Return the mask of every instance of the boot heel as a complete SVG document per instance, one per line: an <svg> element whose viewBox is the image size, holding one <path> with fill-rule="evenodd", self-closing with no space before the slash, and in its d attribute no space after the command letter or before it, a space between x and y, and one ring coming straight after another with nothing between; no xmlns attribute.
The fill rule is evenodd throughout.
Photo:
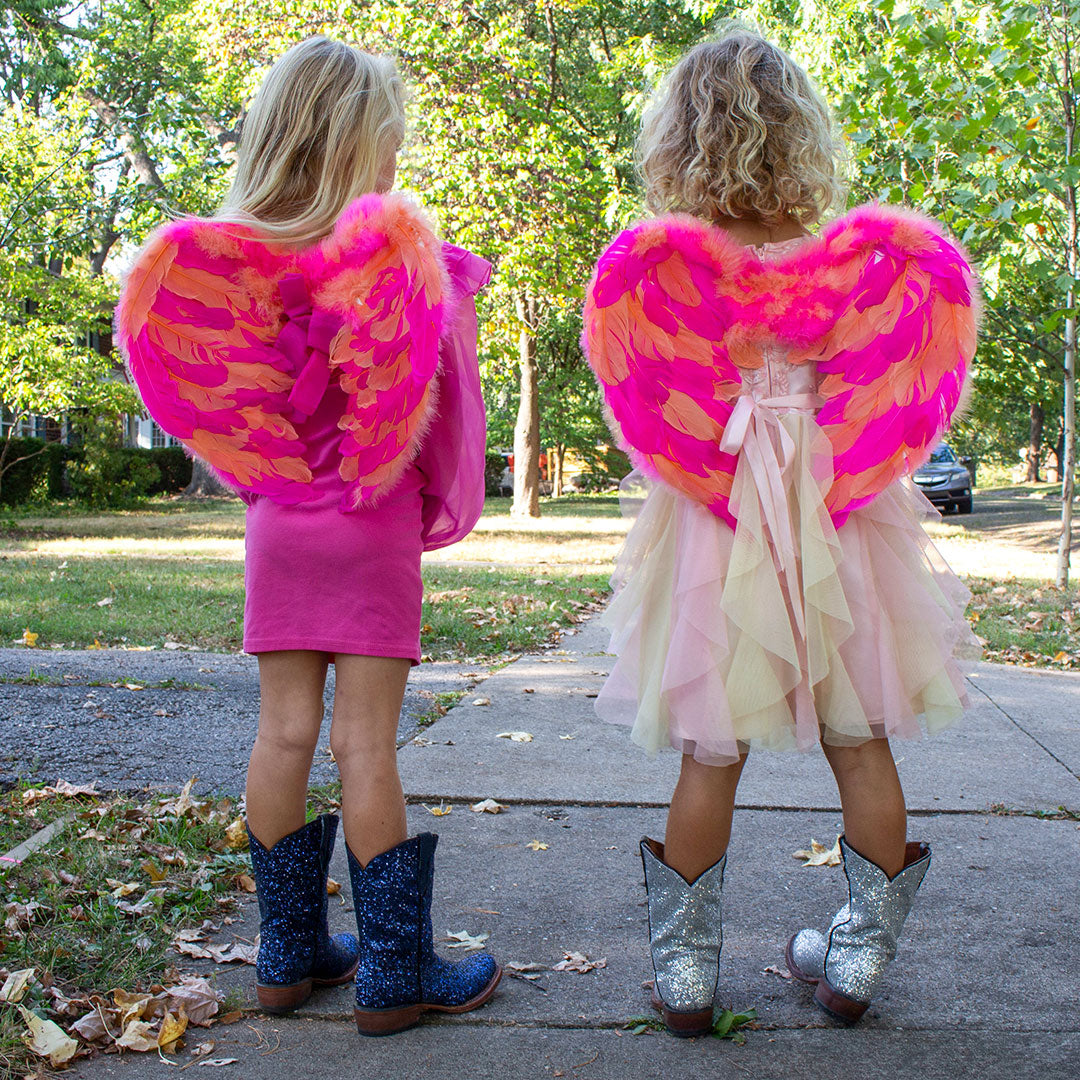
<svg viewBox="0 0 1080 1080"><path fill-rule="evenodd" d="M365 1010L354 1007L354 1017L359 1033L365 1036L383 1036L397 1033L418 1024L423 1008L423 1004L417 1003L395 1008L376 1010Z"/></svg>
<svg viewBox="0 0 1080 1080"><path fill-rule="evenodd" d="M285 986L256 985L257 999L263 1011L274 1014L284 1014L294 1011L308 999L312 993L313 979L307 978L300 982Z"/></svg>
<svg viewBox="0 0 1080 1080"><path fill-rule="evenodd" d="M688 1038L708 1034L713 1028L713 1010L709 1009L690 1013L670 1011L665 1005L661 1010L665 1025L669 1033L678 1037Z"/></svg>
<svg viewBox="0 0 1080 1080"><path fill-rule="evenodd" d="M855 1000L844 995L833 988L824 978L818 981L815 993L815 1001L825 1010L839 1019L851 1022L857 1021L865 1013L869 1003Z"/></svg>

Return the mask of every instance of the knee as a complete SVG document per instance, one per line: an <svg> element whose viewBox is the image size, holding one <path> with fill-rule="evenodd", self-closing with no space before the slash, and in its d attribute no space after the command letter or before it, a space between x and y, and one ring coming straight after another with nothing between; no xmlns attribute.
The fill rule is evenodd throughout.
<svg viewBox="0 0 1080 1080"><path fill-rule="evenodd" d="M321 717L310 717L306 723L293 721L283 722L264 716L260 720L257 742L266 750L277 756L290 757L312 757L317 749Z"/></svg>
<svg viewBox="0 0 1080 1080"><path fill-rule="evenodd" d="M396 771L396 744L392 741L386 746L371 738L369 734L354 727L345 727L333 725L330 734L330 750L340 769L348 770L357 769L362 776L376 777L390 771Z"/></svg>

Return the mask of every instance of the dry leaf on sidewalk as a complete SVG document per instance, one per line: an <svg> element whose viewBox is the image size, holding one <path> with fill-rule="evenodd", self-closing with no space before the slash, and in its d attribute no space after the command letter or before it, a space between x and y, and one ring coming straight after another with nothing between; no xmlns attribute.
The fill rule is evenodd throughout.
<svg viewBox="0 0 1080 1080"><path fill-rule="evenodd" d="M775 965L771 965L763 969L762 973L775 975L786 980L791 980L793 977L789 971L785 968L781 968Z"/></svg>
<svg viewBox="0 0 1080 1080"><path fill-rule="evenodd" d="M486 932L474 936L463 930L455 932L447 931L444 940L449 948L460 948L469 951L481 950L485 948L485 942L489 936Z"/></svg>
<svg viewBox="0 0 1080 1080"><path fill-rule="evenodd" d="M578 973L587 973L597 969L606 967L606 958L590 961L585 954L567 951L564 954L564 959L552 967L552 971L572 971Z"/></svg>
<svg viewBox="0 0 1080 1080"><path fill-rule="evenodd" d="M489 698L485 697L479 697L470 702L475 706L489 706L491 703Z"/></svg>
<svg viewBox="0 0 1080 1080"><path fill-rule="evenodd" d="M529 962L511 962L504 963L504 967L510 976L529 981L534 981L540 979L542 972L549 970L547 965Z"/></svg>
<svg viewBox="0 0 1080 1080"><path fill-rule="evenodd" d="M804 866L838 866L842 864L842 856L840 846L840 840L839 835L832 848L828 848L814 839L811 840L811 846L809 850L800 850L793 852L793 857L804 860Z"/></svg>
<svg viewBox="0 0 1080 1080"><path fill-rule="evenodd" d="M535 852L549 849L549 845L538 840L534 839L529 842L526 846Z"/></svg>
<svg viewBox="0 0 1080 1080"><path fill-rule="evenodd" d="M425 804L422 804L429 813L435 816L445 816L451 813L453 808L452 805L448 806L441 804L437 807L430 807Z"/></svg>
<svg viewBox="0 0 1080 1080"><path fill-rule="evenodd" d="M493 799L489 798L473 804L469 807L473 812L497 814L502 812L505 808L504 806Z"/></svg>
<svg viewBox="0 0 1080 1080"><path fill-rule="evenodd" d="M508 739L514 742L526 743L533 741L533 734L522 731L508 731L497 734L495 738Z"/></svg>

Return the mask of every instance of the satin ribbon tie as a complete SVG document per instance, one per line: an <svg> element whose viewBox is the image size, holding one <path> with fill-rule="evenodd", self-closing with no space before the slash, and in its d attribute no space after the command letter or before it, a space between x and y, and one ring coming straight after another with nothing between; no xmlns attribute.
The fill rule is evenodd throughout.
<svg viewBox="0 0 1080 1080"><path fill-rule="evenodd" d="M740 395L726 424L718 449L739 457L738 468L748 467L780 569L791 577L796 569L796 545L786 492L788 475L795 456L795 442L780 421L780 414L787 411L816 411L825 403L821 395L807 393L756 399L749 394ZM802 611L796 610L796 621L803 630Z"/></svg>
<svg viewBox="0 0 1080 1080"><path fill-rule="evenodd" d="M301 274L284 275L279 284L279 292L288 318L275 343L275 348L286 357L297 377L288 397L293 419L299 421L306 420L318 407L329 384L332 371L329 354L330 346L343 323L341 318L324 311L315 311L305 279Z"/></svg>

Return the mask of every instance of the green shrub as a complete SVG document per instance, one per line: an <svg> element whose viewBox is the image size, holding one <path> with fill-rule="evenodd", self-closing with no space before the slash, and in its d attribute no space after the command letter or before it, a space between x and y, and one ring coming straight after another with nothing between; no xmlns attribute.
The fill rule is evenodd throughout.
<svg viewBox="0 0 1080 1080"><path fill-rule="evenodd" d="M80 501L94 508L130 506L149 495L162 480L162 470L148 457L148 451L123 447L120 442L118 425L108 421L88 424L83 430L82 455L69 464L68 477L71 494Z"/></svg>
<svg viewBox="0 0 1080 1080"><path fill-rule="evenodd" d="M148 450L142 449L135 450L134 454L143 455L160 470L161 476L159 482L151 488L149 494L173 494L186 488L192 477L192 461L183 448L174 446L157 448Z"/></svg>
<svg viewBox="0 0 1080 1080"><path fill-rule="evenodd" d="M0 504L15 505L35 499L57 498L63 495L65 464L71 455L68 448L57 442L48 442L35 438L12 438L5 461L16 463L6 468L0 480Z"/></svg>
<svg viewBox="0 0 1080 1080"><path fill-rule="evenodd" d="M488 451L485 456L485 472L484 476L486 496L496 496L500 495L502 475L506 465L506 459L502 453Z"/></svg>

